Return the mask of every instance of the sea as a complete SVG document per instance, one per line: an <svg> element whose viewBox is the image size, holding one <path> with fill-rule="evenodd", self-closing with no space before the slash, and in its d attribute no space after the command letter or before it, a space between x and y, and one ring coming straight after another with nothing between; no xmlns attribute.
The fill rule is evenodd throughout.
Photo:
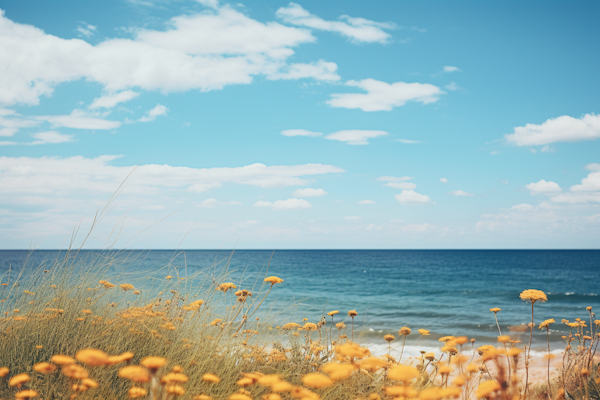
<svg viewBox="0 0 600 400"><path fill-rule="evenodd" d="M185 290L227 281L257 293L264 277L275 275L285 280L282 284L275 284L257 315L273 327L288 322L319 322L325 315L328 328L331 318L326 313L339 309L332 322L346 322L346 333L351 336L352 319L347 315L350 309L358 313L354 320L354 340L375 347L379 353L390 350L382 337L386 334L396 335L392 351L415 355L419 349L430 351L440 346L439 338L446 335L463 336L476 339L475 345L494 344L499 333L494 314L489 308L499 307L498 323L502 332L526 343L529 339L529 332L524 324L531 322L531 305L520 299L518 294L527 289L537 289L546 292L548 302L534 304L534 320L536 324L550 318L556 319L550 330L553 351L564 347L560 340L569 330L560 320L591 319L587 307L600 311L600 250L253 250L84 250L69 255L80 260L104 258L113 260L104 271L118 285L122 280L133 279L136 287L147 291L158 290L157 282L163 282L166 275L174 276L173 285L185 285ZM3 283L7 280L9 268L13 277L21 273L25 276L36 268L52 265L52 261L65 256L65 251L45 250L1 250L0 255L0 274ZM542 351L546 345L546 333L535 327L532 349ZM405 325L413 331L405 340L397 332ZM417 329L430 330L430 336L420 336Z"/></svg>

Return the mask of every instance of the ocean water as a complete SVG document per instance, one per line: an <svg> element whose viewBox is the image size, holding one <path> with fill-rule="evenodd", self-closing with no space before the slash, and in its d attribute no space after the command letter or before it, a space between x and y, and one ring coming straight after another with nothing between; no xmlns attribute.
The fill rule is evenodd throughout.
<svg viewBox="0 0 600 400"><path fill-rule="evenodd" d="M559 322L564 318L572 321L578 317L589 321L588 306L600 310L600 251L596 250L281 250L273 251L251 250L189 250L177 252L173 250L153 250L149 251L122 251L119 256L126 256L127 262L117 262L107 268L106 276L119 276L123 279L135 275L137 288L150 290L167 275L189 276L200 273L200 277L185 282L188 288L199 285L202 277L215 277L227 269L227 280L236 283L239 288L256 289L266 274L282 277L286 281L274 287L260 313L274 325L292 321L301 323L303 317L317 323L328 311L340 310L333 323L343 321L350 327L351 320L346 313L353 308L358 314L354 321L356 339L384 347L383 334L396 334L405 325L414 330L405 343L409 346L438 347L437 339L443 335L467 336L478 339L478 343L493 343L498 333L491 307L501 307L498 317L502 331L526 342L530 334L516 332L514 327L531 321L531 306L518 298L524 289L539 289L547 293L548 303L535 303L535 320L537 324L551 317L557 321L551 332L555 348L566 328ZM25 275L32 268L56 258L60 254L56 251L22 251L0 250L0 275L5 283L9 266L14 277L23 267ZM110 252L80 251L78 259L109 256ZM546 340L545 334L535 329L534 342L540 348ZM431 336L419 338L417 331L420 327L431 331Z"/></svg>

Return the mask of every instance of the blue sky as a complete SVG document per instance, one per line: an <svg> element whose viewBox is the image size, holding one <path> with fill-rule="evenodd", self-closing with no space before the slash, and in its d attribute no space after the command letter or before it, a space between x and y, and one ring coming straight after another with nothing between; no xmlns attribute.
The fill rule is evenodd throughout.
<svg viewBox="0 0 600 400"><path fill-rule="evenodd" d="M186 248L599 248L600 228L600 95L599 2L449 2L247 1L232 4L215 0L189 1L116 0L110 1L4 1L0 7L0 196L0 248L63 248L76 226L81 226L78 242L91 225L96 210L104 210L87 247ZM127 176L126 185L114 202L108 200Z"/></svg>

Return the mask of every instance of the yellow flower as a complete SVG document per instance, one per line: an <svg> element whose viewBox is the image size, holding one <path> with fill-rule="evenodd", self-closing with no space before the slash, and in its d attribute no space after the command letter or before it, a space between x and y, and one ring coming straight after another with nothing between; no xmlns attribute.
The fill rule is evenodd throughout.
<svg viewBox="0 0 600 400"><path fill-rule="evenodd" d="M167 385L166 387L166 391L168 394L172 394L176 396L181 396L185 394L185 390L182 386L172 384L174 385Z"/></svg>
<svg viewBox="0 0 600 400"><path fill-rule="evenodd" d="M40 362L42 363L38 363L33 366L33 370L40 373L47 374L56 370L56 365L50 363L44 362Z"/></svg>
<svg viewBox="0 0 600 400"><path fill-rule="evenodd" d="M301 328L304 330L310 331L314 331L318 330L318 328L317 324L311 323L307 323Z"/></svg>
<svg viewBox="0 0 600 400"><path fill-rule="evenodd" d="M440 340L438 341L443 342L447 342L451 340L455 340L456 338L453 336L445 336L438 339Z"/></svg>
<svg viewBox="0 0 600 400"><path fill-rule="evenodd" d="M104 280L101 280L100 279L99 284L104 286L106 289L115 287L115 285L109 282Z"/></svg>
<svg viewBox="0 0 600 400"><path fill-rule="evenodd" d="M304 385L313 388L320 388L327 387L333 384L333 381L327 376L321 373L308 373L302 377L302 381Z"/></svg>
<svg viewBox="0 0 600 400"><path fill-rule="evenodd" d="M343 322L339 322L341 323L338 323L335 325L337 329L338 328L340 330L346 327L346 326Z"/></svg>
<svg viewBox="0 0 600 400"><path fill-rule="evenodd" d="M171 280L173 277L170 275L168 275L168 277L167 275L165 279L167 280Z"/></svg>
<svg viewBox="0 0 600 400"><path fill-rule="evenodd" d="M0 368L0 377L5 377L10 371L7 367L4 367Z"/></svg>
<svg viewBox="0 0 600 400"><path fill-rule="evenodd" d="M388 341L389 342L393 341L395 340L395 336L391 335L392 334L388 334L384 336L384 340Z"/></svg>
<svg viewBox="0 0 600 400"><path fill-rule="evenodd" d="M143 397L147 395L147 390L143 388L139 387L131 387L128 392L130 398L136 398Z"/></svg>
<svg viewBox="0 0 600 400"><path fill-rule="evenodd" d="M477 398L485 398L489 397L492 393L501 389L500 385L497 381L493 380L489 380L491 381L487 381L480 384L477 390L476 395Z"/></svg>
<svg viewBox="0 0 600 400"><path fill-rule="evenodd" d="M429 330L422 329L418 329L418 333L424 336L430 335Z"/></svg>
<svg viewBox="0 0 600 400"><path fill-rule="evenodd" d="M85 349L77 352L75 358L79 361L90 366L99 366L108 364L108 355L104 352L100 350L94 349Z"/></svg>
<svg viewBox="0 0 600 400"><path fill-rule="evenodd" d="M532 304L536 302L537 301L543 302L547 301L547 297L545 293L543 291L534 289L527 289L529 290L525 290L519 295L522 300L531 302Z"/></svg>
<svg viewBox="0 0 600 400"><path fill-rule="evenodd" d="M70 365L63 366L61 372L66 376L70 378L77 379L81 379L88 378L88 373L86 369L76 364L68 364Z"/></svg>
<svg viewBox="0 0 600 400"><path fill-rule="evenodd" d="M120 355L116 356L109 356L107 359L107 364L109 365L113 365L128 361L132 359L134 355L134 353L130 352L125 352Z"/></svg>
<svg viewBox="0 0 600 400"><path fill-rule="evenodd" d="M356 315L357 317L357 311L355 310L351 310L348 312L348 316L352 317L353 319Z"/></svg>
<svg viewBox="0 0 600 400"><path fill-rule="evenodd" d="M388 378L390 379L402 381L407 382L419 376L419 371L415 368L410 366L404 365L400 365L391 368L388 373Z"/></svg>
<svg viewBox="0 0 600 400"><path fill-rule="evenodd" d="M555 323L555 320L553 319L549 319L544 321L538 327L539 329L548 328L551 323Z"/></svg>
<svg viewBox="0 0 600 400"><path fill-rule="evenodd" d="M97 382L95 380L88 378L86 378L82 380L81 383L89 388L96 388L99 386Z"/></svg>
<svg viewBox="0 0 600 400"><path fill-rule="evenodd" d="M154 372L163 366L167 363L167 359L162 357L149 356L151 357L147 357L143 358L140 364L145 367Z"/></svg>
<svg viewBox="0 0 600 400"><path fill-rule="evenodd" d="M373 372L385 367L388 364L383 359L375 357L369 357L360 361L360 368L363 369Z"/></svg>
<svg viewBox="0 0 600 400"><path fill-rule="evenodd" d="M290 322L285 324L280 328L287 331L296 329L301 328L301 325L298 324L293 322Z"/></svg>
<svg viewBox="0 0 600 400"><path fill-rule="evenodd" d="M122 284L119 286L122 290L126 291L134 289L134 286L130 284Z"/></svg>
<svg viewBox="0 0 600 400"><path fill-rule="evenodd" d="M265 282L271 283L273 285L275 284L284 282L284 280L276 276L272 276L265 278L264 281Z"/></svg>
<svg viewBox="0 0 600 400"><path fill-rule="evenodd" d="M385 392L390 396L396 396L404 398L416 398L418 394L416 390L409 386L392 386L388 387L384 387Z"/></svg>
<svg viewBox="0 0 600 400"><path fill-rule="evenodd" d="M216 383L220 382L220 378L213 374L209 373L205 373L202 377L202 381L203 380L210 383Z"/></svg>
<svg viewBox="0 0 600 400"><path fill-rule="evenodd" d="M339 310L333 310L335 311L328 312L327 315L332 316L339 313Z"/></svg>
<svg viewBox="0 0 600 400"><path fill-rule="evenodd" d="M502 310L500 309L502 308L495 307L497 308L490 308L490 312L492 312L496 313Z"/></svg>
<svg viewBox="0 0 600 400"><path fill-rule="evenodd" d="M20 388L22 384L26 383L30 380L30 376L26 373L22 373L14 376L8 381L9 386L16 386Z"/></svg>
<svg viewBox="0 0 600 400"><path fill-rule="evenodd" d="M68 356L62 355L56 355L52 356L51 361L52 362L59 365L67 365L75 363L74 359Z"/></svg>
<svg viewBox="0 0 600 400"><path fill-rule="evenodd" d="M174 372L170 372L165 375L161 378L161 384L163 384L184 383L188 381L188 378L185 374L181 373Z"/></svg>
<svg viewBox="0 0 600 400"><path fill-rule="evenodd" d="M237 288L237 286L231 282L225 282L227 283L223 283L217 286L216 290L219 291L223 291L225 294L229 289L233 289Z"/></svg>
<svg viewBox="0 0 600 400"><path fill-rule="evenodd" d="M28 399L39 396L38 395L38 391L37 393L35 390L25 390L18 392L15 394L15 398L18 399Z"/></svg>
<svg viewBox="0 0 600 400"><path fill-rule="evenodd" d="M408 327L402 327L399 331L399 335L407 336L411 334L411 329Z"/></svg>
<svg viewBox="0 0 600 400"><path fill-rule="evenodd" d="M127 366L120 369L118 373L119 377L127 379L134 382L149 382L151 379L149 372L145 368L135 365Z"/></svg>

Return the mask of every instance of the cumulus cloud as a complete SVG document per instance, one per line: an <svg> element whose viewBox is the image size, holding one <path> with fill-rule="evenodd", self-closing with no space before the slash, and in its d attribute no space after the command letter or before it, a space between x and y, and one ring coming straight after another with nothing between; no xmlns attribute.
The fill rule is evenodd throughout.
<svg viewBox="0 0 600 400"><path fill-rule="evenodd" d="M163 116L167 114L168 110L168 108L163 105L157 104L154 108L148 111L146 116L140 118L138 122L149 122L153 121L159 116Z"/></svg>
<svg viewBox="0 0 600 400"><path fill-rule="evenodd" d="M541 181L531 183L526 185L526 187L532 195L547 194L555 194L562 191L559 185L555 182L542 179Z"/></svg>
<svg viewBox="0 0 600 400"><path fill-rule="evenodd" d="M370 78L358 81L353 80L346 82L347 86L357 87L367 92L366 94L354 93L341 93L331 94L332 98L326 102L333 107L353 109L357 108L366 111L391 111L394 107L398 107L403 105L409 101L421 102L423 104L427 104L435 102L439 100L439 96L444 93L438 87L430 84L397 82L390 84Z"/></svg>
<svg viewBox="0 0 600 400"><path fill-rule="evenodd" d="M262 201L258 201L252 206L259 207L269 207L275 209L281 210L300 209L308 209L313 207L307 200L296 198L290 198L285 200L278 200L274 202Z"/></svg>
<svg viewBox="0 0 600 400"><path fill-rule="evenodd" d="M0 157L0 196L29 195L66 195L78 192L101 193L112 193L132 170L135 166L114 166L109 164L120 156L106 155L95 158L87 158L80 156L63 158L57 157ZM269 166L262 164L254 164L238 167L195 168L166 165L146 164L137 166L132 178L128 185L128 192L149 194L166 193L176 189L199 193L219 187L228 182L266 188L299 185L305 185L309 182L302 177L343 172L344 170L330 165L318 164L307 164L284 166Z"/></svg>
<svg viewBox="0 0 600 400"><path fill-rule="evenodd" d="M109 109L115 107L119 103L128 101L140 95L132 90L125 90L120 92L109 94L96 98L88 108L92 109L105 108Z"/></svg>
<svg viewBox="0 0 600 400"><path fill-rule="evenodd" d="M444 66L443 71L444 72L448 73L451 72L456 72L461 70L458 67L454 66Z"/></svg>
<svg viewBox="0 0 600 400"><path fill-rule="evenodd" d="M429 196L417 193L413 190L402 190L401 194L396 194L395 197L398 202L403 205L415 205L432 204L433 202Z"/></svg>
<svg viewBox="0 0 600 400"><path fill-rule="evenodd" d="M377 181L382 181L387 182L381 186L391 187L397 189L411 190L416 188L416 184L412 182L407 182L414 178L406 176L400 177L387 176L383 176L378 178L377 177Z"/></svg>
<svg viewBox="0 0 600 400"><path fill-rule="evenodd" d="M287 23L300 26L321 30L335 32L347 37L356 42L373 42L386 43L391 36L382 29L392 29L396 26L391 23L381 23L372 21L362 18L354 18L344 15L339 18L346 22L338 21L328 21L312 14L297 3L291 3L286 7L281 7L276 11L277 16Z"/></svg>
<svg viewBox="0 0 600 400"><path fill-rule="evenodd" d="M455 196L462 197L470 196L474 196L474 194L461 190L456 190L448 192L448 194Z"/></svg>
<svg viewBox="0 0 600 400"><path fill-rule="evenodd" d="M323 81L330 81L335 82L341 79L337 72L337 64L333 62L327 62L323 60L311 63L297 63L291 64L280 72L269 74L267 79L276 80L280 79L285 80L307 78Z"/></svg>
<svg viewBox="0 0 600 400"><path fill-rule="evenodd" d="M20 130L18 129L33 127L38 125L42 122L38 121L24 118L13 110L5 109L0 108L0 136L8 137L12 136Z"/></svg>
<svg viewBox="0 0 600 400"><path fill-rule="evenodd" d="M34 26L17 23L8 19L0 9L0 69L0 105L25 104L38 105L40 96L51 95L58 84L83 79L103 85L107 93L136 88L161 91L167 93L194 89L205 91L222 89L226 85L251 83L254 76L261 75L271 79L297 79L303 77L326 80L337 80L336 66L323 60L305 64L288 65L286 60L294 54L294 48L302 44L314 42L316 38L307 29L285 26L275 22L259 22L226 5L195 14L177 16L169 19L166 30L133 29L133 39L123 38L106 39L93 46L82 39L65 39L49 34ZM366 31L368 26L359 26Z"/></svg>
<svg viewBox="0 0 600 400"><path fill-rule="evenodd" d="M513 210L518 211L522 211L524 212L533 210L534 208L532 205L524 203L516 205L515 205L510 208Z"/></svg>
<svg viewBox="0 0 600 400"><path fill-rule="evenodd" d="M568 142L586 140L591 140L600 138L600 115L590 114L586 114L580 118L575 118L565 115L553 119L549 119L540 125L534 124L527 124L524 126L514 128L514 133L505 135L506 142L518 146L523 146L546 145L557 142Z"/></svg>
<svg viewBox="0 0 600 400"><path fill-rule="evenodd" d="M589 163L591 164L588 164L583 168L591 171L600 171L600 163Z"/></svg>
<svg viewBox="0 0 600 400"><path fill-rule="evenodd" d="M31 142L27 144L33 145L52 144L64 143L73 141L73 135L64 134L54 131L48 131L44 132L39 132L32 135L37 140Z"/></svg>
<svg viewBox="0 0 600 400"><path fill-rule="evenodd" d="M360 205L369 204L375 204L376 202L372 200L368 199L363 200L359 201L358 200L357 204L362 204Z"/></svg>
<svg viewBox="0 0 600 400"><path fill-rule="evenodd" d="M330 134L325 137L326 139L340 141L345 142L351 145L365 145L369 144L368 140L374 138L388 135L388 132L384 131L374 130L342 130Z"/></svg>
<svg viewBox="0 0 600 400"><path fill-rule="evenodd" d="M308 188L305 188L301 189L297 189L297 190L293 192L292 196L301 198L304 197L318 197L326 195L328 193L324 190L319 188L320 189Z"/></svg>
<svg viewBox="0 0 600 400"><path fill-rule="evenodd" d="M290 137L295 136L304 136L315 137L320 136L323 134L320 132L316 132L310 131L303 129L289 129L281 132L282 135Z"/></svg>
<svg viewBox="0 0 600 400"><path fill-rule="evenodd" d="M416 184L412 182L387 182L387 183L382 186L384 186L391 187L397 189L414 189L416 188Z"/></svg>
<svg viewBox="0 0 600 400"><path fill-rule="evenodd" d="M448 179L446 178L440 178L440 182L444 183L444 184L448 183Z"/></svg>
<svg viewBox="0 0 600 400"><path fill-rule="evenodd" d="M89 116L80 110L75 110L69 115L36 116L32 118L37 120L49 122L53 128L62 127L89 130L105 130L117 128L121 125L121 122L108 120Z"/></svg>

